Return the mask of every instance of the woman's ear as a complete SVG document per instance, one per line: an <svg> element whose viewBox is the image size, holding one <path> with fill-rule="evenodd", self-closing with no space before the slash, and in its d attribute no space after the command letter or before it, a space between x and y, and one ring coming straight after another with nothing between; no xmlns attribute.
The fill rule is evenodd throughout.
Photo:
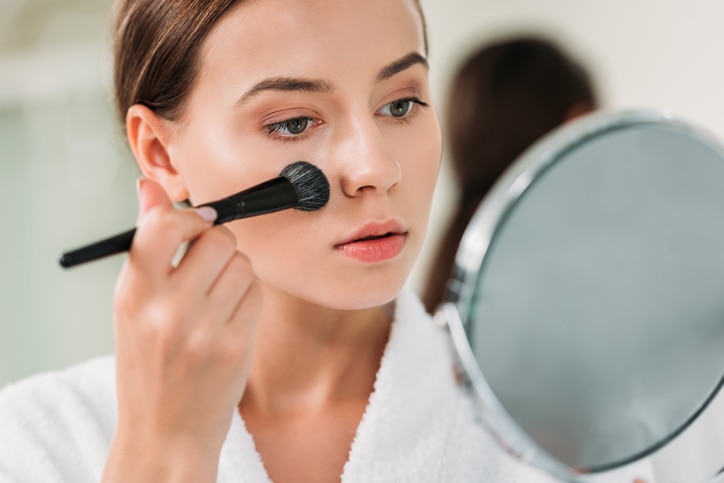
<svg viewBox="0 0 724 483"><path fill-rule="evenodd" d="M137 104L128 109L126 120L126 131L129 144L139 166L144 176L159 183L173 201L182 201L188 198L188 191L182 177L170 156L168 147L172 134L172 127L169 121L162 118L152 110L145 106Z"/></svg>

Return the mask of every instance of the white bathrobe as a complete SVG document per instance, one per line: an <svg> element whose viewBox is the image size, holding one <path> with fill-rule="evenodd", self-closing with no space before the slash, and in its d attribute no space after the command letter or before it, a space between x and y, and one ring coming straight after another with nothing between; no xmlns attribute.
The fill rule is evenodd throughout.
<svg viewBox="0 0 724 483"><path fill-rule="evenodd" d="M525 482L546 483L555 481L540 472L518 462L500 450L476 422L470 401L454 382L450 350L444 331L434 325L414 294L404 291L396 301L392 330L366 411L358 428L341 479L343 483L402 482ZM116 412L114 358L108 357L91 360L63 371L38 375L0 390L0 482L84 483L100 481L108 449L117 423ZM238 413L234 417L220 456L218 482L270 482L251 436ZM594 479L598 482L632 483L636 476L653 482L648 465L643 464Z"/></svg>

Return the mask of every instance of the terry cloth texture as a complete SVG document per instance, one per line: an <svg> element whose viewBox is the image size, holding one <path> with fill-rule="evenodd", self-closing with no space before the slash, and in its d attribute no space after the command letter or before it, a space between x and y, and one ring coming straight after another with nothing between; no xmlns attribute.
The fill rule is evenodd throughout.
<svg viewBox="0 0 724 483"><path fill-rule="evenodd" d="M446 332L434 325L415 295L405 290L394 303L394 321L371 397L353 442L341 479L343 483L507 482L550 483L554 480L535 469L520 463L499 449L478 422L469 396L455 385L450 347ZM117 422L114 357L105 357L89 361L62 371L40 374L6 387L0 393L0 481L4 483L79 483L100 481L107 453ZM220 483L252 482L270 483L261 458L238 412L234 417L220 456L218 479ZM654 483L648 464L644 463L591 479L597 483L631 483L637 477Z"/></svg>

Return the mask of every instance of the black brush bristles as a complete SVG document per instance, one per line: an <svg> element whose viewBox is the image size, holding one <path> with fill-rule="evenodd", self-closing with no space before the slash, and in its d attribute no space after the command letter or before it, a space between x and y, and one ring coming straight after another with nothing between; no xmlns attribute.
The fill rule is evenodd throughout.
<svg viewBox="0 0 724 483"><path fill-rule="evenodd" d="M330 194L330 188L328 180L322 171L315 166L305 161L297 161L286 166L279 175L288 180L294 187L298 196L298 203L294 208L303 211L315 211L324 207L329 200Z"/></svg>

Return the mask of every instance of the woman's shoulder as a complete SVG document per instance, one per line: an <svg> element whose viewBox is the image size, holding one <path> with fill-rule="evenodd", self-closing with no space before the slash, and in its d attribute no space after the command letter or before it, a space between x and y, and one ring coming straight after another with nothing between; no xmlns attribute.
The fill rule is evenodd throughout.
<svg viewBox="0 0 724 483"><path fill-rule="evenodd" d="M98 481L103 468L103 464L116 424L115 375L114 357L104 357L90 360L63 370L48 372L32 376L6 386L0 392L0 425L3 429L3 436L0 440L0 481Z"/></svg>
<svg viewBox="0 0 724 483"><path fill-rule="evenodd" d="M91 359L82 363L60 370L55 370L36 374L9 384L0 389L0 418L9 412L20 410L24 414L30 409L54 411L62 409L60 404L83 400L87 404L96 401L105 403L109 396L115 401L115 359L111 356L105 356Z"/></svg>

